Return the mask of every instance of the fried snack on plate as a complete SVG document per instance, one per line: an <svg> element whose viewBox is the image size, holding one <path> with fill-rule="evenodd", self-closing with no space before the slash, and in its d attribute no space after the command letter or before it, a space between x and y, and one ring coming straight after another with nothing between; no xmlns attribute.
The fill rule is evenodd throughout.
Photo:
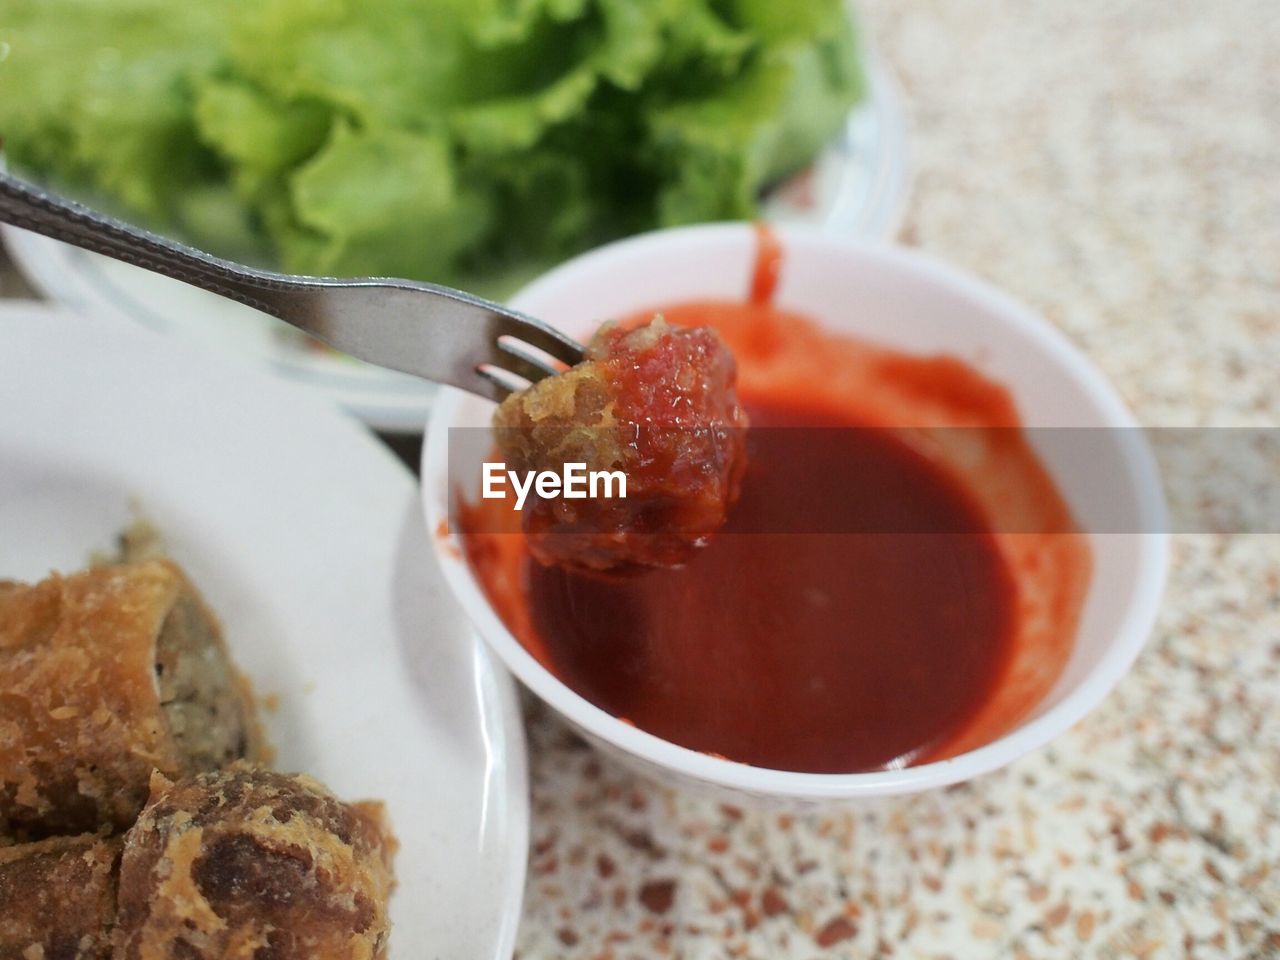
<svg viewBox="0 0 1280 960"><path fill-rule="evenodd" d="M111 956L111 930L114 918L116 894L115 875L122 841L91 835L56 837L32 843L0 847L0 960L108 960Z"/></svg>
<svg viewBox="0 0 1280 960"><path fill-rule="evenodd" d="M626 476L626 497L530 498L522 513L531 553L543 563L600 571L681 565L721 527L738 493L745 462L745 431L748 421L736 394L736 363L714 329L674 327L657 317L631 330L607 323L592 338L583 363L505 399L492 420L498 444L509 470L560 472L566 463L583 463L587 472L620 471Z"/></svg>
<svg viewBox="0 0 1280 960"><path fill-rule="evenodd" d="M0 835L24 838L128 828L144 805L153 769L174 777L218 767L237 758L255 756L259 748L258 729L247 687L230 662L216 619L178 566L165 559L98 567L70 576L53 575L36 585L8 584L0 590L0 823Z"/></svg>
<svg viewBox="0 0 1280 960"><path fill-rule="evenodd" d="M212 960L265 957L281 960L373 960L386 956L389 925L387 905L393 883L391 862L395 847L380 803L343 804L312 778L279 774L240 761L222 771L200 774L173 784L157 774L148 806L126 837L121 869L115 947L117 960Z"/></svg>

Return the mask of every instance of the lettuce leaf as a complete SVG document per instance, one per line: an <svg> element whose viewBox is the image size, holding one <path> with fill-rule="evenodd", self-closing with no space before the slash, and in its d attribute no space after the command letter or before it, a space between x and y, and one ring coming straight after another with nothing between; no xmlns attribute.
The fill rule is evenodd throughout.
<svg viewBox="0 0 1280 960"><path fill-rule="evenodd" d="M315 245L293 251L299 266L318 273L409 276L425 264L452 264L458 254L486 229L490 213L486 197L459 185L448 143L442 136L391 129L361 129L346 121L336 124L329 142L289 179L289 191L297 225L319 240Z"/></svg>
<svg viewBox="0 0 1280 960"><path fill-rule="evenodd" d="M755 215L761 190L809 161L835 132L862 91L857 46L842 0L495 0L209 0L181 5L164 0L0 0L0 133L11 164L121 213L233 256L241 254L307 273L366 273L486 284L486 278L514 278L598 242L657 225Z"/></svg>
<svg viewBox="0 0 1280 960"><path fill-rule="evenodd" d="M285 171L312 156L326 141L332 121L332 110L316 101L284 102L242 81L213 79L199 87L194 109L194 116L199 139L226 162L236 188L246 197L251 197Z"/></svg>
<svg viewBox="0 0 1280 960"><path fill-rule="evenodd" d="M648 141L664 180L657 201L657 222L670 225L707 220L748 218L754 215L758 195L767 186L809 163L817 150L837 132L847 113L850 97L861 95L863 78L850 31L827 29L814 43L812 28L797 34L796 22L805 23L801 8L811 17L826 4L817 0L788 10L794 17L783 16L773 4L738 0L737 9L777 27L785 42L754 50L746 67L731 87L693 98L678 98L653 108L648 115ZM756 30L764 29L760 23L747 23Z"/></svg>
<svg viewBox="0 0 1280 960"><path fill-rule="evenodd" d="M57 181L82 186L116 210L152 222L163 221L177 193L209 174L210 158L192 135L191 105L193 84L211 68L223 24L199 9L174 18L165 0L5 0L0 16L0 41L8 52L0 66L0 133L9 159L17 168L35 171Z"/></svg>

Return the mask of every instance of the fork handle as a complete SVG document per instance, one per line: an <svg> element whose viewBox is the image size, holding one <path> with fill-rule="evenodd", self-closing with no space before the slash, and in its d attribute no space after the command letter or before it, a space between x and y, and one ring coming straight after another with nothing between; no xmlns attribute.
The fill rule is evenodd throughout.
<svg viewBox="0 0 1280 960"><path fill-rule="evenodd" d="M291 322L287 303L281 303L281 292L313 289L322 285L229 262L99 213L78 203L54 195L0 171L0 221L188 283Z"/></svg>
<svg viewBox="0 0 1280 960"><path fill-rule="evenodd" d="M512 387L482 371L493 366L531 381L556 370L502 345L502 338L512 338L571 365L582 359L582 347L576 341L539 320L467 293L435 284L393 279L348 279L296 276L241 266L98 213L78 203L54 195L0 171L0 221L167 276L267 313L358 359L500 400Z"/></svg>

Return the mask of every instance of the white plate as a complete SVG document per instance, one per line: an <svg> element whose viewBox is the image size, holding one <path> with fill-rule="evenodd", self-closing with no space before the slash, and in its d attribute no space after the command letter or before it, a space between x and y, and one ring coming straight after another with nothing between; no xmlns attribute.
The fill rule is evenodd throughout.
<svg viewBox="0 0 1280 960"><path fill-rule="evenodd" d="M310 346L298 332L259 312L183 284L16 228L0 227L8 251L29 281L43 294L89 316L120 318L220 349L279 378L306 385L371 426L390 431L419 432L424 422L435 387L402 374L373 367ZM820 156L813 168L777 188L765 201L764 217L778 223L815 225L841 235L870 239L890 238L897 230L907 194L906 130L900 95L889 73L874 60L868 64L869 94L851 114L839 138Z"/></svg>
<svg viewBox="0 0 1280 960"><path fill-rule="evenodd" d="M224 622L234 657L261 695L276 694L280 707L262 714L281 769L309 771L345 798L379 797L387 801L399 839L392 958L510 958L522 893L527 849L528 813L525 744L511 680L478 643L444 585L428 544L413 478L374 437L320 401L182 343L110 321L96 323L36 304L0 307L0 577L40 578L51 569L78 569L129 520L134 502L156 526Z"/></svg>

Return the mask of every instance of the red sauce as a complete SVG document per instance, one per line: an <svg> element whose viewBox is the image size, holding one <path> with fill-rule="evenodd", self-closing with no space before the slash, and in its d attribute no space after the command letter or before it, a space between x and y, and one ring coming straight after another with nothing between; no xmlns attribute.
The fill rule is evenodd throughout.
<svg viewBox="0 0 1280 960"><path fill-rule="evenodd" d="M757 243L757 254L749 294L749 302L758 305L767 305L772 303L780 277L783 258L781 245L775 233L765 223L756 223L755 228Z"/></svg>
<svg viewBox="0 0 1280 960"><path fill-rule="evenodd" d="M830 430L828 445L798 444L780 458L750 440L766 433L751 430L748 442L749 469L727 527L685 567L625 579L592 577L534 563L527 570L532 627L545 642L547 657L567 684L597 705L675 743L765 767L820 772L862 770L920 757L974 715L996 682L1011 648L1014 613L1012 581L975 501L945 473L880 430ZM762 529L857 529L896 514L908 518L934 517L941 532L909 535L747 532ZM771 405L748 407L753 426L842 425L816 411Z"/></svg>
<svg viewBox="0 0 1280 960"><path fill-rule="evenodd" d="M998 429L976 449L972 436L928 432L934 426L1014 426L1018 418L1008 391L952 357L912 357L828 333L810 321L767 304L777 269L763 253L749 303L686 303L660 308L670 323L716 326L739 360L739 395L750 414L747 472L727 526L683 568L612 579L536 564L529 556L514 514L489 500L467 508L462 518L467 553L500 615L531 652L573 689L611 713L679 745L765 767L816 772L854 771L949 757L994 738L1022 719L1054 683L1068 657L1089 573L1089 552L1049 478L1017 430ZM796 425L827 428L820 442L785 442L786 430L755 430ZM814 533L825 530L893 529L899 516L903 527L928 533Z"/></svg>

